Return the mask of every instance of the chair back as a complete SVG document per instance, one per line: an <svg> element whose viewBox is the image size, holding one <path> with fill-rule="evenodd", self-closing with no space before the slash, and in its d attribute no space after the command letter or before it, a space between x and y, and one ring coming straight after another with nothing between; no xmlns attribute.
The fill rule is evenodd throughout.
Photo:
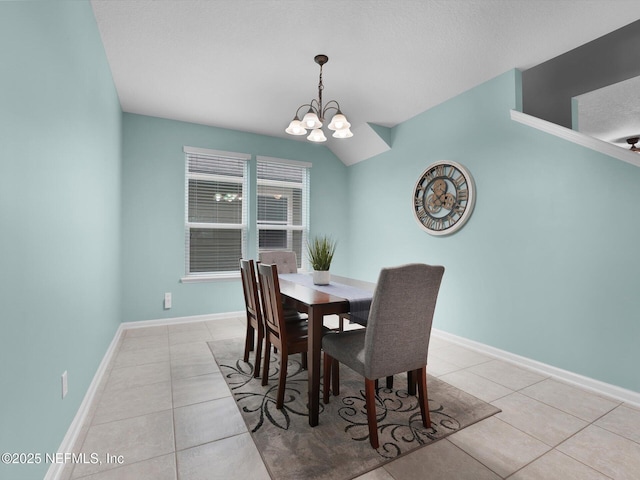
<svg viewBox="0 0 640 480"><path fill-rule="evenodd" d="M278 272L282 274L297 273L297 257L295 251L264 251L259 253L259 263L272 264L277 265Z"/></svg>
<svg viewBox="0 0 640 480"><path fill-rule="evenodd" d="M258 273L261 291L262 306L266 330L265 335L273 334L279 338L282 343L286 344L286 328L284 319L283 306L278 277L278 269L276 265L272 265L260 263L258 266Z"/></svg>
<svg viewBox="0 0 640 480"><path fill-rule="evenodd" d="M366 330L364 356L365 377L373 379L380 378L402 372L414 370L426 366L434 310L444 270L443 266L431 266L424 264L409 264L391 268L385 268L381 270L373 298Z"/></svg>
<svg viewBox="0 0 640 480"><path fill-rule="evenodd" d="M255 319L258 325L262 325L262 312L259 298L259 294L255 271L254 260L240 260L240 268L247 315L249 317Z"/></svg>

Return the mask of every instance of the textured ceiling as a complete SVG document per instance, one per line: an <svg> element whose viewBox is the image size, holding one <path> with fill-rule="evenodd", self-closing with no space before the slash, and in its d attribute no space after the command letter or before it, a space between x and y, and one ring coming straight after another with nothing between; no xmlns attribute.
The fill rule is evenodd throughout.
<svg viewBox="0 0 640 480"><path fill-rule="evenodd" d="M330 56L323 72L324 100L337 99L355 131L369 122L390 128L460 93L513 68L526 69L572 49L640 18L640 2L634 0L319 0L91 0L123 111L288 138L284 130L298 107L316 97L319 69L312 59L318 52ZM330 139L328 144L353 141Z"/></svg>
<svg viewBox="0 0 640 480"><path fill-rule="evenodd" d="M578 117L578 130L583 133L617 145L622 147L629 148L626 139L632 137L640 137L640 77L630 79L576 97Z"/></svg>

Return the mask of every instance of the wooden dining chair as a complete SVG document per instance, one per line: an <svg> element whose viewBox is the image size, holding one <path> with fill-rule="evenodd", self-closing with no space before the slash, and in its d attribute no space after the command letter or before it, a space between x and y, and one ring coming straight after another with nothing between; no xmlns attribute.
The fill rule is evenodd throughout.
<svg viewBox="0 0 640 480"><path fill-rule="evenodd" d="M283 405L287 371L287 364L289 355L301 352L303 359L303 365L306 364L306 356L308 348L308 325L306 320L294 321L285 318L279 283L277 266L259 263L258 268L258 275L262 293L261 297L265 328L265 351L262 375L262 385L267 385L268 381L271 345L275 346L279 352L281 363L277 395L276 408L281 409Z"/></svg>
<svg viewBox="0 0 640 480"><path fill-rule="evenodd" d="M262 312L262 308L259 298L259 292L256 277L254 260L240 260L240 266L243 290L245 300L247 324L246 325L246 336L243 361L249 362L249 352L255 350L255 354L254 371L253 376L257 378L260 376L260 367L262 359L261 355L265 329ZM255 341L257 331L257 344Z"/></svg>
<svg viewBox="0 0 640 480"><path fill-rule="evenodd" d="M375 380L404 372L413 372L411 376L417 380L419 404L424 428L430 427L426 378L426 366L433 316L439 289L445 267L420 264L409 264L381 270L372 303L366 329L331 334L323 336L322 345L324 352L324 369L323 402L329 403L329 379L336 362L343 363L364 377L365 383L365 395L370 441L373 448L379 448L375 401Z"/></svg>
<svg viewBox="0 0 640 480"><path fill-rule="evenodd" d="M273 264L277 266L279 274L296 273L298 272L297 261L297 256L295 251L285 251L276 250L272 251L263 251L259 253L259 259L260 263ZM349 319L349 313L344 313L342 314L338 314L338 331L344 331L344 321ZM292 307L285 305L285 315L288 316L292 315L293 311Z"/></svg>
<svg viewBox="0 0 640 480"><path fill-rule="evenodd" d="M273 250L275 251L263 251L259 252L259 263L263 263L277 266L278 272L280 274L298 273L297 260L297 254L293 251ZM292 306L284 304L284 313L286 318L294 318L297 316L305 316L306 314L299 312Z"/></svg>

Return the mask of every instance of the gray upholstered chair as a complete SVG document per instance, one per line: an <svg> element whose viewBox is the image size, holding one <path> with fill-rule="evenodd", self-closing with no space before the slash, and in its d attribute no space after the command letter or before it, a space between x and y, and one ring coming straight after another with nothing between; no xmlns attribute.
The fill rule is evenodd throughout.
<svg viewBox="0 0 640 480"><path fill-rule="evenodd" d="M412 372L418 383L419 402L424 428L430 427L426 379L426 364L433 316L444 267L421 264L410 264L381 270L372 303L366 329L324 335L322 342L324 353L324 372L323 401L329 403L329 388L333 362L343 363L364 377L366 403L370 441L373 448L379 448L375 402L375 380L404 372Z"/></svg>
<svg viewBox="0 0 640 480"><path fill-rule="evenodd" d="M295 251L263 251L259 253L259 259L260 263L271 264L275 264L278 269L278 273L282 274L297 273L297 257Z"/></svg>

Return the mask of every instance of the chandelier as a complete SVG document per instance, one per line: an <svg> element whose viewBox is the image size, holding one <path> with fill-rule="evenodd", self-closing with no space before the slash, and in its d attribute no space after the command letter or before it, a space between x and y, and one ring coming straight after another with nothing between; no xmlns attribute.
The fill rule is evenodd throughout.
<svg viewBox="0 0 640 480"><path fill-rule="evenodd" d="M285 132L292 135L306 135L308 130L312 131L307 137L308 140L314 142L323 142L327 140L324 133L321 129L325 120L326 113L331 110L337 110L327 128L335 132L331 135L335 138L348 138L354 136L349 127L351 126L342 112L337 101L331 99L323 108L322 95L323 86L322 77L322 66L328 62L328 56L320 54L314 57L315 62L320 65L320 69L318 89L318 99L313 99L310 103L301 105L297 110L294 118L290 123ZM308 107L308 110L301 121L299 115L300 109Z"/></svg>

